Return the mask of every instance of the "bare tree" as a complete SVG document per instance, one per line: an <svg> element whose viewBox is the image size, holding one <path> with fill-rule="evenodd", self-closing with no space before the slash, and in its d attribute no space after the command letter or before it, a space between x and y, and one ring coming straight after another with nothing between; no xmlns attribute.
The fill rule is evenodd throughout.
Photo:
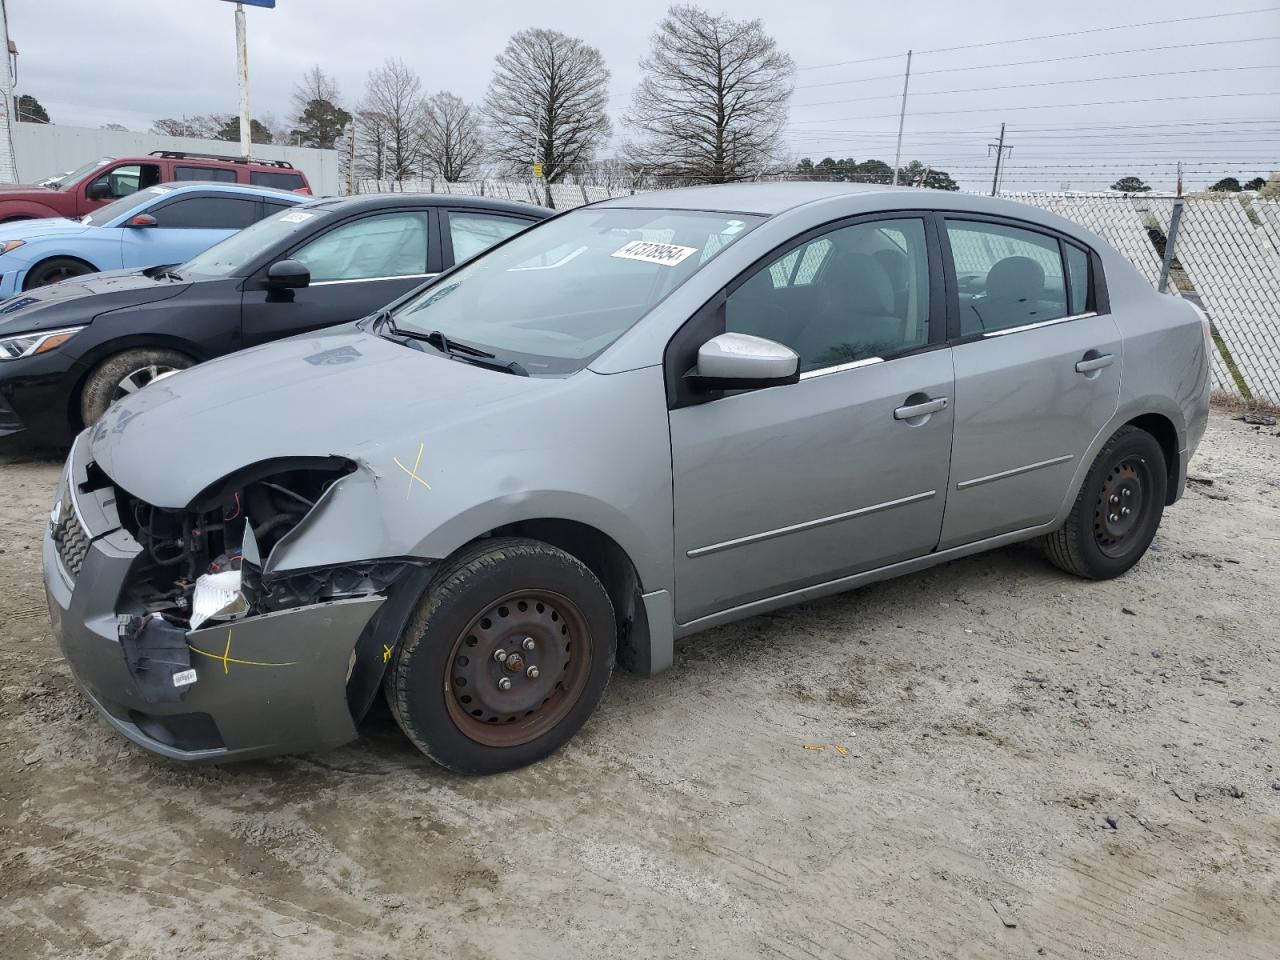
<svg viewBox="0 0 1280 960"><path fill-rule="evenodd" d="M351 114L342 108L339 89L336 82L316 64L303 75L302 80L293 88L293 111L289 122L291 126L284 130L284 139L279 141L326 149L334 148L352 119Z"/></svg>
<svg viewBox="0 0 1280 960"><path fill-rule="evenodd" d="M458 181L463 179L478 166L482 159L484 145L479 120L473 108L451 92L443 91L427 99L423 111L423 155L426 169L447 181Z"/></svg>
<svg viewBox="0 0 1280 960"><path fill-rule="evenodd" d="M487 92L484 110L489 126L491 151L495 159L512 165L539 162L547 185L560 180L577 165L590 160L612 131L606 109L609 72L599 51L574 37L546 29L528 29L513 35L495 63L495 72Z"/></svg>
<svg viewBox="0 0 1280 960"><path fill-rule="evenodd" d="M179 137L214 138L218 132L230 118L230 115L210 114L211 115L184 116L180 118L165 118L154 121L151 132L156 134Z"/></svg>
<svg viewBox="0 0 1280 960"><path fill-rule="evenodd" d="M776 46L759 19L738 21L724 15L714 16L692 5L672 6L651 39L650 55L639 63L644 75L633 96L632 108L624 121L640 133L640 141L627 147L630 159L654 174L692 178L706 183L742 180L767 170L780 156L795 68L791 57Z"/></svg>
<svg viewBox="0 0 1280 960"><path fill-rule="evenodd" d="M413 176L420 164L423 129L423 102L420 78L400 59L388 59L383 66L369 74L364 100L357 115L361 124L360 137L365 149L364 159L367 166L376 167L375 177L401 182Z"/></svg>

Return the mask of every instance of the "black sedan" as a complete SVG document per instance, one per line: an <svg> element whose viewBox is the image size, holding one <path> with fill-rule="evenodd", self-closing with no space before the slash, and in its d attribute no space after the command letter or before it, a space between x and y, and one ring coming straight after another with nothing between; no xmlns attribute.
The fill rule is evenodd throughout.
<svg viewBox="0 0 1280 960"><path fill-rule="evenodd" d="M433 195L384 194L310 202L265 218L181 265L90 275L19 294L0 303L0 437L21 432L41 443L66 443L80 428L97 420L111 403L159 378L211 358L287 336L358 319L401 296L447 268L553 214L549 209L492 199Z"/></svg>

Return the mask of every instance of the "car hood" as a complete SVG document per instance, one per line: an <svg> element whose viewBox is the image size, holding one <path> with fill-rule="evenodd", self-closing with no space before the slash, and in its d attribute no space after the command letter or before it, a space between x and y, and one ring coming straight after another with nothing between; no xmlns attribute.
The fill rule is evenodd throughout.
<svg viewBox="0 0 1280 960"><path fill-rule="evenodd" d="M494 430L513 405L532 402L557 390L564 380L520 377L449 359L425 344L420 351L347 325L321 334L305 335L257 347L209 362L162 380L113 405L91 432L91 456L113 481L134 496L156 506L180 509L212 484L240 468L274 458L343 456L357 463L389 463L388 449L403 457L413 456L425 431Z"/></svg>
<svg viewBox="0 0 1280 960"><path fill-rule="evenodd" d="M0 188L0 194L6 199L13 199L13 194L28 194L37 198L57 191L53 188L43 186L36 184L2 184Z"/></svg>
<svg viewBox="0 0 1280 960"><path fill-rule="evenodd" d="M0 224L0 241L19 240L28 241L54 235L64 238L79 235L99 228L83 224L76 220L57 217L47 217Z"/></svg>
<svg viewBox="0 0 1280 960"><path fill-rule="evenodd" d="M191 286L191 282L155 279L139 271L122 270L87 275L20 293L0 302L0 334L34 331L90 323L94 317L106 312L163 300L177 295Z"/></svg>

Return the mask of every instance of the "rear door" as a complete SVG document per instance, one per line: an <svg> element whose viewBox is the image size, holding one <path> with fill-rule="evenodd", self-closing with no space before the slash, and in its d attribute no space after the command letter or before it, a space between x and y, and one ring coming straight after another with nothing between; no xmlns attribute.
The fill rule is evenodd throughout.
<svg viewBox="0 0 1280 960"><path fill-rule="evenodd" d="M1108 309L1098 259L1067 238L1023 222L947 214L942 219L952 296L950 326L955 368L955 429L951 477L940 545L942 549L1045 523L1057 513L1082 456L1117 409L1122 365L1122 337Z"/></svg>
<svg viewBox="0 0 1280 960"><path fill-rule="evenodd" d="M698 345L721 331L749 333L786 344L801 356L800 382L751 392L674 397L670 414L675 514L676 619L685 624L741 605L929 553L937 543L942 523L952 433L950 352L945 343L945 307L937 242L928 216L906 213L823 228L798 240L733 283L720 303L710 305L679 332L668 350L668 379L675 384L694 361Z"/></svg>
<svg viewBox="0 0 1280 960"><path fill-rule="evenodd" d="M266 266L245 284L242 302L242 327L245 346L359 319L411 290L440 271L440 244L434 240L434 210L418 208L376 212L336 222L276 259L295 259L307 266L311 274L310 286L296 290L276 290L265 284ZM311 215L298 210L298 216Z"/></svg>
<svg viewBox="0 0 1280 960"><path fill-rule="evenodd" d="M184 193L172 199L160 201L143 211L156 219L156 225L151 227L126 227L122 229L122 266L126 268L143 268L156 265L182 263L241 229L262 218L264 210L260 199L227 193Z"/></svg>

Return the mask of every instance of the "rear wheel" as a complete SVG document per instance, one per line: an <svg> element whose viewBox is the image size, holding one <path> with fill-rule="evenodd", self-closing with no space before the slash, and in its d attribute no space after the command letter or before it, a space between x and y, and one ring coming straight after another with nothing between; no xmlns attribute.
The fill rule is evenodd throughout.
<svg viewBox="0 0 1280 960"><path fill-rule="evenodd" d="M548 544L526 539L494 539L480 542L448 562L437 575L409 625L385 679L386 695L397 721L413 744L441 765L463 773L495 773L536 762L559 748L581 727L601 699L614 665L616 628L611 602L597 578L578 559Z"/></svg>
<svg viewBox="0 0 1280 960"><path fill-rule="evenodd" d="M110 405L149 384L193 365L195 361L190 357L176 351L158 348L140 348L125 351L104 360L91 372L82 389L80 401L82 422L87 426L97 421Z"/></svg>
<svg viewBox="0 0 1280 960"><path fill-rule="evenodd" d="M1130 569L1145 554L1159 526L1167 494L1167 468L1161 446L1149 433L1132 426L1124 426L1110 438L1099 453L1086 478L1064 526L1039 540L1048 558L1063 570L1092 579L1113 578Z"/></svg>
<svg viewBox="0 0 1280 960"><path fill-rule="evenodd" d="M44 286L74 277L89 274L95 272L94 268L89 264L77 259L68 257L56 257L38 263L28 271L23 284L23 289L27 290Z"/></svg>

